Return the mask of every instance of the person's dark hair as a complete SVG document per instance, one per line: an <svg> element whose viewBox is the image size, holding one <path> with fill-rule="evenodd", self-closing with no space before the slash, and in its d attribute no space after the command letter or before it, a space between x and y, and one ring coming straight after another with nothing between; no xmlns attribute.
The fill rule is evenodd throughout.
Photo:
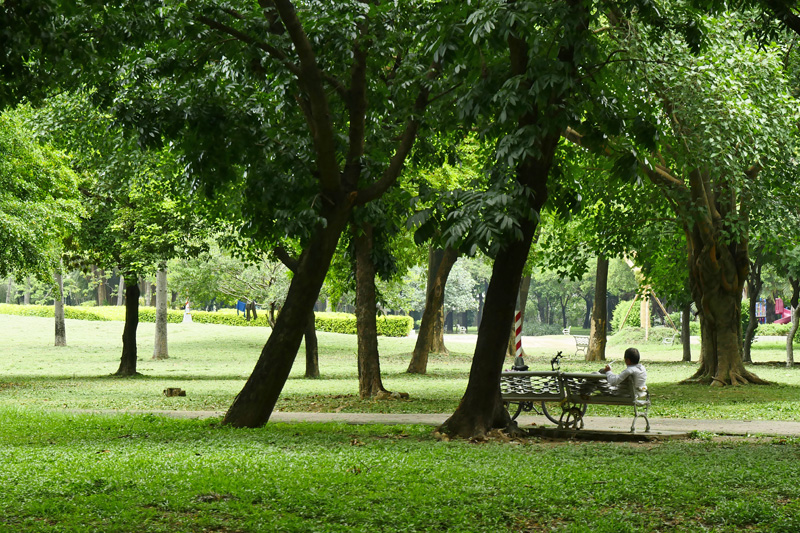
<svg viewBox="0 0 800 533"><path fill-rule="evenodd" d="M631 364L638 364L640 360L640 355L639 350L633 347L629 347L624 353L624 358L630 361Z"/></svg>

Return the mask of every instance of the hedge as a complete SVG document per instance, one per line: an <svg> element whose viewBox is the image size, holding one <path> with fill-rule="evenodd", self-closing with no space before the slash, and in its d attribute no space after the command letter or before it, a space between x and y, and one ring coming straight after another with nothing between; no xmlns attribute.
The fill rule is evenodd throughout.
<svg viewBox="0 0 800 533"><path fill-rule="evenodd" d="M125 321L125 306L82 307L65 306L65 318L95 321ZM244 314L239 315L223 312L192 311L192 322L238 326L254 326L269 327L265 313L260 314L257 320L246 321ZM320 331L350 334L356 334L356 315L343 313L316 313L315 328ZM413 319L408 316L382 316L377 318L378 335L393 337L404 337L409 335L413 326ZM54 317L54 306L0 304L0 314L47 317ZM140 322L155 322L155 307L139 307L139 318ZM184 315L182 310L168 310L168 323L181 323Z"/></svg>
<svg viewBox="0 0 800 533"><path fill-rule="evenodd" d="M347 334L357 334L356 319L354 314L345 313L323 312L315 313L315 328L319 331ZM413 318L408 316L385 315L377 317L377 327L378 335L390 337L404 337L409 335L413 327Z"/></svg>

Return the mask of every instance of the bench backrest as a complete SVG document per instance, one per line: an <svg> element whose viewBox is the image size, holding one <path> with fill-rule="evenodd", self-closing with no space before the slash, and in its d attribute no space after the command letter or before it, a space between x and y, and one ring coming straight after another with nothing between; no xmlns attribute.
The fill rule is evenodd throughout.
<svg viewBox="0 0 800 533"><path fill-rule="evenodd" d="M501 393L504 400L509 401L522 401L526 400L547 401L559 401L565 398L565 393L559 371L544 371L522 372L512 371L501 373Z"/></svg>

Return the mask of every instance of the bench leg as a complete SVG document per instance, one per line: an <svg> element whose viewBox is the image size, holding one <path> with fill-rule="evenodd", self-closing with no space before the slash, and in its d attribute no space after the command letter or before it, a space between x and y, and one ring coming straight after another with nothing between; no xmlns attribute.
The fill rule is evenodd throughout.
<svg viewBox="0 0 800 533"><path fill-rule="evenodd" d="M635 425L638 418L640 417L644 418L646 423L646 427L645 432L650 432L650 424L648 416L648 411L646 406L643 410L644 412L640 414L637 406L634 405L634 413L635 415L632 424L630 432L633 433L635 432Z"/></svg>

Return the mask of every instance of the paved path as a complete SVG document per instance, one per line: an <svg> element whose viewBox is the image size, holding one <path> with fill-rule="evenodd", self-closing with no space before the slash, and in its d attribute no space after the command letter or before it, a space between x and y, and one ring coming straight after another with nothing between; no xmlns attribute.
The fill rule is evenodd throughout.
<svg viewBox="0 0 800 533"><path fill-rule="evenodd" d="M800 436L800 422L790 421L754 421L651 418L651 434L670 436L698 431L724 435L735 435L739 436L754 435ZM349 424L419 424L437 426L446 420L449 414L396 414L273 412L270 422L337 422ZM72 410L81 413L114 414L126 413L137 414L153 414L181 418L204 418L221 417L225 413L221 411L176 411L128 410L124 411L110 410ZM633 417L599 417L589 416L584 419L586 429L602 432L628 432ZM552 427L544 417L521 415L518 420L521 427L542 425ZM640 419L637 423L637 433L644 428L644 422Z"/></svg>

